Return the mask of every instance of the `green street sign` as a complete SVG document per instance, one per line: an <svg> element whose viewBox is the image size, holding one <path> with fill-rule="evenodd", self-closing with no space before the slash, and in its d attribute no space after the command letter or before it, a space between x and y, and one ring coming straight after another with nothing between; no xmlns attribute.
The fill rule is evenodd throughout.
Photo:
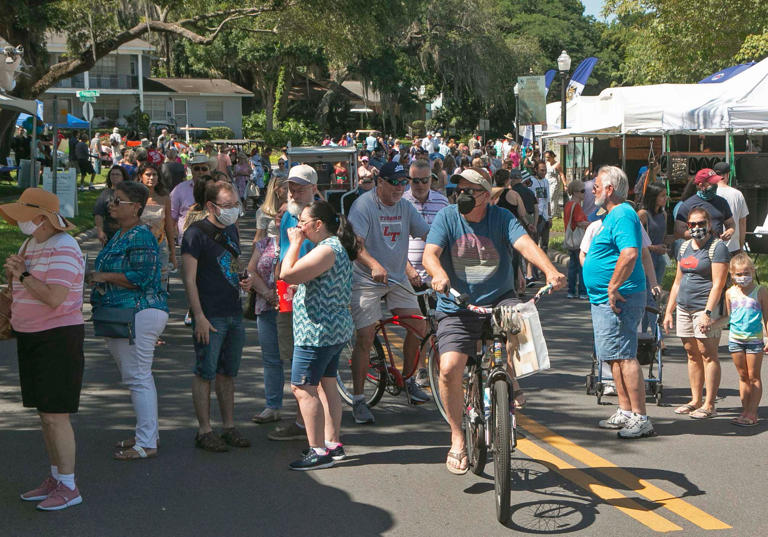
<svg viewBox="0 0 768 537"><path fill-rule="evenodd" d="M82 91L77 91L76 94L79 99L84 102L88 102L89 101L84 101L84 98L94 98L94 99L100 95L100 94L99 90L80 90Z"/></svg>
<svg viewBox="0 0 768 537"><path fill-rule="evenodd" d="M88 96L79 96L79 98L80 102L85 103L95 103L96 101L96 97Z"/></svg>

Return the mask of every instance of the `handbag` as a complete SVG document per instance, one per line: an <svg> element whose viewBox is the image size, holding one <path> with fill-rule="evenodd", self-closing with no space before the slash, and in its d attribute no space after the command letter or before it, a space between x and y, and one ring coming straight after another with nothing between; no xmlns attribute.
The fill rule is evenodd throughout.
<svg viewBox="0 0 768 537"><path fill-rule="evenodd" d="M248 181L246 192L246 198L258 198L260 195L260 189L254 181Z"/></svg>
<svg viewBox="0 0 768 537"><path fill-rule="evenodd" d="M564 246L570 250L576 250L580 249L580 246L585 233L584 229L578 226L574 231L571 227L571 222L575 210L576 202L573 202L574 204L566 223L565 230Z"/></svg>
<svg viewBox="0 0 768 537"><path fill-rule="evenodd" d="M13 330L11 324L11 314L13 298L13 279L11 278L7 287L0 291L0 340L5 340L13 338ZM26 251L29 240L27 238L19 254L23 257Z"/></svg>
<svg viewBox="0 0 768 537"><path fill-rule="evenodd" d="M99 337L116 338L127 338L130 346L134 344L135 328L135 320L136 308L123 308L99 306L93 309L92 316L92 320L94 324L94 335Z"/></svg>

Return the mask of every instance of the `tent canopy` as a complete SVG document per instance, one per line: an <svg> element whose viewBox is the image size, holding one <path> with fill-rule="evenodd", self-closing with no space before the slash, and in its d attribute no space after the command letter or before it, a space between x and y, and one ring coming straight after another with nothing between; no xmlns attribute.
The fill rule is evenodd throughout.
<svg viewBox="0 0 768 537"><path fill-rule="evenodd" d="M71 114L67 114L66 119L67 119L66 123L60 123L56 126L61 129L82 129L90 127L89 126L90 123Z"/></svg>
<svg viewBox="0 0 768 537"><path fill-rule="evenodd" d="M4 94L0 94L0 109L9 110L20 113L35 114L37 109L37 104L35 101L31 101L20 99Z"/></svg>

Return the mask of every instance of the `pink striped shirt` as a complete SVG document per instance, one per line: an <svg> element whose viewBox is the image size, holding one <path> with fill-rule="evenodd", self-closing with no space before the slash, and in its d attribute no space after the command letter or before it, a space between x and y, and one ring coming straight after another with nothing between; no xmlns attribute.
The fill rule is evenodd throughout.
<svg viewBox="0 0 768 537"><path fill-rule="evenodd" d="M57 308L53 309L33 296L18 280L14 281L13 290L12 316L11 323L14 330L26 333L38 332L64 326L83 324L82 308L83 298L84 260L78 242L67 233L63 232L54 235L39 245L34 238L30 239L24 255L28 273L47 284L67 287L69 291L65 299Z"/></svg>

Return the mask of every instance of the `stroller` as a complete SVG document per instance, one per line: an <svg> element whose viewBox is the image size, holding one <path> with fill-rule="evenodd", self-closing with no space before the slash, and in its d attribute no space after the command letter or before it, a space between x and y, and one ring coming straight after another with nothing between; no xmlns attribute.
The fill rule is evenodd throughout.
<svg viewBox="0 0 768 537"><path fill-rule="evenodd" d="M638 327L638 342L637 359L642 367L648 366L648 375L644 378L645 384L646 397L653 397L658 406L662 406L663 391L662 376L662 328L665 309L659 298L656 307L650 305L645 307L646 312L657 316L657 320L648 327L645 331ZM597 404L603 404L602 401L607 383L603 377L602 365L597 358L593 347L591 370L586 377L586 393L597 397Z"/></svg>

